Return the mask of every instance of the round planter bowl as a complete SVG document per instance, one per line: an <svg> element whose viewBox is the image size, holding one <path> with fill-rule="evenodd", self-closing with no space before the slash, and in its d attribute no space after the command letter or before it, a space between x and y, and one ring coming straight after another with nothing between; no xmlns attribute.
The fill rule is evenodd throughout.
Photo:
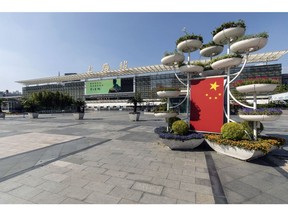
<svg viewBox="0 0 288 216"><path fill-rule="evenodd" d="M157 91L157 95L160 97L168 97L166 98L174 97L178 97L180 95L180 91Z"/></svg>
<svg viewBox="0 0 288 216"><path fill-rule="evenodd" d="M32 119L37 119L39 115L39 113L33 112L29 112L28 115L29 118Z"/></svg>
<svg viewBox="0 0 288 216"><path fill-rule="evenodd" d="M74 119L77 120L83 120L85 113L73 113Z"/></svg>
<svg viewBox="0 0 288 216"><path fill-rule="evenodd" d="M226 145L222 145L205 139L205 140L210 147L218 153L222 154L245 161L250 160L261 157L265 155L262 151L256 150L248 150L241 148L233 146ZM270 151L277 149L277 147L272 147Z"/></svg>
<svg viewBox="0 0 288 216"><path fill-rule="evenodd" d="M215 56L219 54L223 51L223 46L209 46L211 47L207 47L201 50L200 51L200 55L204 56L205 57L211 57Z"/></svg>
<svg viewBox="0 0 288 216"><path fill-rule="evenodd" d="M221 75L224 73L224 70L207 70L200 73L200 75L204 77L210 76L214 76Z"/></svg>
<svg viewBox="0 0 288 216"><path fill-rule="evenodd" d="M186 65L182 66L179 68L180 72L187 73L199 73L203 71L205 69L201 66L195 65Z"/></svg>
<svg viewBox="0 0 288 216"><path fill-rule="evenodd" d="M233 27L231 28L225 29L219 32L213 37L213 41L217 44L224 45L228 43L230 40L230 42L235 40L244 35L245 33L245 28L239 27Z"/></svg>
<svg viewBox="0 0 288 216"><path fill-rule="evenodd" d="M239 115L239 119L240 118L247 121L274 121L280 118L281 115Z"/></svg>
<svg viewBox="0 0 288 216"><path fill-rule="evenodd" d="M202 139L194 139L182 141L181 140L167 139L161 139L161 143L165 144L167 146L172 150L191 150L197 147L204 142L204 138L200 138Z"/></svg>
<svg viewBox="0 0 288 216"><path fill-rule="evenodd" d="M252 93L257 92L255 93L260 92L269 92L274 91L277 86L277 84L248 84L250 85L245 85L236 87L236 90L241 93Z"/></svg>
<svg viewBox="0 0 288 216"><path fill-rule="evenodd" d="M177 49L180 51L184 52L185 53L192 52L198 49L202 46L202 42L200 40L194 39L188 39L190 40L186 40L181 42L177 45Z"/></svg>
<svg viewBox="0 0 288 216"><path fill-rule="evenodd" d="M162 58L161 61L162 64L168 66L172 66L176 63L179 62L183 62L185 60L185 56L181 54L172 54L174 55L169 55Z"/></svg>
<svg viewBox="0 0 288 216"><path fill-rule="evenodd" d="M267 43L268 39L267 38L263 38L259 37L261 38L252 38L240 41L233 43L230 47L231 51L235 53L241 53L254 52L259 50L263 48Z"/></svg>
<svg viewBox="0 0 288 216"><path fill-rule="evenodd" d="M217 61L211 64L211 66L214 70L227 68L235 66L237 66L242 63L242 58L232 57L234 58L228 58Z"/></svg>
<svg viewBox="0 0 288 216"><path fill-rule="evenodd" d="M162 112L164 113L154 113L155 118L156 117L163 118L168 118L175 117L179 114L175 113L168 113Z"/></svg>

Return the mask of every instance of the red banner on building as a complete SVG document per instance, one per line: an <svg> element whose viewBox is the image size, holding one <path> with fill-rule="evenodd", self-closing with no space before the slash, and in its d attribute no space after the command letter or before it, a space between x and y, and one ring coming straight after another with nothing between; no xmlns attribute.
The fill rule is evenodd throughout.
<svg viewBox="0 0 288 216"><path fill-rule="evenodd" d="M210 78L194 80L191 81L190 102L190 123L191 129L196 131L211 132L221 133L221 128L224 123L224 77L216 78Z"/></svg>

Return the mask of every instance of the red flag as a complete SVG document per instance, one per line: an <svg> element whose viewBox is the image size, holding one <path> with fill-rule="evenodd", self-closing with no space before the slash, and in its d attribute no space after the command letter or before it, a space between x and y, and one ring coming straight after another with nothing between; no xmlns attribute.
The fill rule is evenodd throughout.
<svg viewBox="0 0 288 216"><path fill-rule="evenodd" d="M194 80L191 81L190 100L190 125L192 130L206 132L212 132L219 133L221 132L221 128L224 123L224 115L223 111L224 107L224 77L218 77L216 78L210 78Z"/></svg>

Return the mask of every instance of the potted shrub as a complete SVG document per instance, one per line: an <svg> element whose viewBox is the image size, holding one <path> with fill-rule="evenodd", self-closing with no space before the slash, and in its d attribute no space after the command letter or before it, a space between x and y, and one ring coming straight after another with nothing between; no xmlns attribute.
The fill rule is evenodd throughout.
<svg viewBox="0 0 288 216"><path fill-rule="evenodd" d="M178 50L183 52L185 53L192 52L198 49L202 46L203 41L203 37L200 35L196 35L193 33L190 34L186 32L185 31L186 35L181 37L177 39L176 44Z"/></svg>
<svg viewBox="0 0 288 216"><path fill-rule="evenodd" d="M175 117L179 114L173 109L167 109L167 100L166 98L161 102L165 102L157 106L154 110L154 116L157 117L162 118L166 118L166 120L167 120L172 117Z"/></svg>
<svg viewBox="0 0 288 216"><path fill-rule="evenodd" d="M34 95L29 96L31 97L27 97L23 98L21 102L26 112L28 112L28 117L33 119L38 118L39 114L38 112L39 110L39 102L34 96Z"/></svg>
<svg viewBox="0 0 288 216"><path fill-rule="evenodd" d="M157 95L160 97L178 97L180 94L180 90L179 88L171 87L159 87L155 90L157 90Z"/></svg>
<svg viewBox="0 0 288 216"><path fill-rule="evenodd" d="M222 45L217 44L213 41L210 42L206 44L203 44L200 48L200 55L204 56L205 57L211 57L215 56L219 54L223 51L224 46Z"/></svg>
<svg viewBox="0 0 288 216"><path fill-rule="evenodd" d="M263 32L258 34L245 35L239 38L235 41L233 43L230 47L231 51L237 53L241 53L241 54L249 52L253 52L257 51L261 49L267 44L269 35L268 34L267 32Z"/></svg>
<svg viewBox="0 0 288 216"><path fill-rule="evenodd" d="M217 44L223 45L229 43L227 42L231 42L244 35L246 29L246 25L244 21L240 19L236 22L232 21L223 23L220 27L218 27L213 31L211 32L213 36L213 41Z"/></svg>
<svg viewBox="0 0 288 216"><path fill-rule="evenodd" d="M175 66L173 65L180 63L178 62L183 62L185 59L185 57L183 53L179 52L176 50L173 52L167 52L167 50L164 54L163 59L162 57L161 62L163 65L170 66Z"/></svg>
<svg viewBox="0 0 288 216"><path fill-rule="evenodd" d="M276 149L285 144L285 139L274 137L262 136L258 136L258 140L247 139L245 136L245 127L243 124L235 122L230 122L224 124L221 129L221 134L205 134L205 139L209 146L213 149L219 153L223 154L242 160L251 160L263 156L271 151Z"/></svg>
<svg viewBox="0 0 288 216"><path fill-rule="evenodd" d="M242 56L238 54L227 54L220 56L213 59L210 63L211 63L211 67L215 70L220 69L227 68L235 66L238 66L242 61Z"/></svg>
<svg viewBox="0 0 288 216"><path fill-rule="evenodd" d="M132 121L139 121L140 116L140 112L137 112L137 107L138 103L142 103L143 101L143 100L140 93L136 93L133 98L128 99L127 103L132 103L133 105L133 112L129 112L129 119Z"/></svg>
<svg viewBox="0 0 288 216"><path fill-rule="evenodd" d="M239 109L238 112L239 118L249 121L273 121L279 119L282 113L282 110L277 108L261 108L257 109L243 108L244 109Z"/></svg>
<svg viewBox="0 0 288 216"><path fill-rule="evenodd" d="M154 132L158 134L159 138L161 138L161 143L165 144L166 145L172 150L191 150L195 148L201 144L204 140L203 134L190 131L189 128L188 124L184 121L176 117L169 119L169 125L171 125L170 129L167 131L165 127L159 127L154 129Z"/></svg>
<svg viewBox="0 0 288 216"><path fill-rule="evenodd" d="M77 120L83 120L85 113L85 108L86 102L83 100L79 99L75 101L74 101L75 113L74 111L73 115L76 121Z"/></svg>
<svg viewBox="0 0 288 216"><path fill-rule="evenodd" d="M187 63L183 63L179 64L179 70L184 73L194 73L198 74L202 72L204 69L203 63L201 62L196 61L194 62L189 62L186 64Z"/></svg>
<svg viewBox="0 0 288 216"><path fill-rule="evenodd" d="M280 81L281 80L272 78L266 77L254 77L256 78L251 78L235 81L233 84L234 87L236 87L236 90L241 93L260 92L269 92L273 91L280 83Z"/></svg>
<svg viewBox="0 0 288 216"><path fill-rule="evenodd" d="M220 69L215 70L211 67L210 62L208 64L204 65L204 69L199 75L204 77L211 76L222 75L224 72L224 70Z"/></svg>

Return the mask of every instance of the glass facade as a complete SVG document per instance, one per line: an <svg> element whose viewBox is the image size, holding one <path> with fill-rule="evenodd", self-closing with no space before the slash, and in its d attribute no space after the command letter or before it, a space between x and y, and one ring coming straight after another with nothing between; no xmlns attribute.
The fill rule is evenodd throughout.
<svg viewBox="0 0 288 216"><path fill-rule="evenodd" d="M51 84L32 86L23 87L23 95L25 96L35 92L43 91L44 90L57 92L56 91L67 93L71 95L75 99L82 98L88 100L125 100L134 96L134 92L118 92L114 93L104 94L85 95L85 81L75 81L58 84ZM169 72L161 72L161 73L137 75L138 76L131 75L128 79L134 78L133 85L135 92L141 92L142 99L150 99L154 100L159 99L156 93L156 89L159 87L177 87L181 89L187 89L184 85L179 82L174 73L174 70ZM247 66L243 71L241 75L237 78L238 80L262 76L268 77L272 77L276 78L281 79L281 74L282 68L281 64L271 64L269 65L251 66ZM179 74L178 77L186 83L186 74ZM230 73L236 72L240 70L239 66L238 68L232 68ZM285 82L287 82L287 75Z"/></svg>

